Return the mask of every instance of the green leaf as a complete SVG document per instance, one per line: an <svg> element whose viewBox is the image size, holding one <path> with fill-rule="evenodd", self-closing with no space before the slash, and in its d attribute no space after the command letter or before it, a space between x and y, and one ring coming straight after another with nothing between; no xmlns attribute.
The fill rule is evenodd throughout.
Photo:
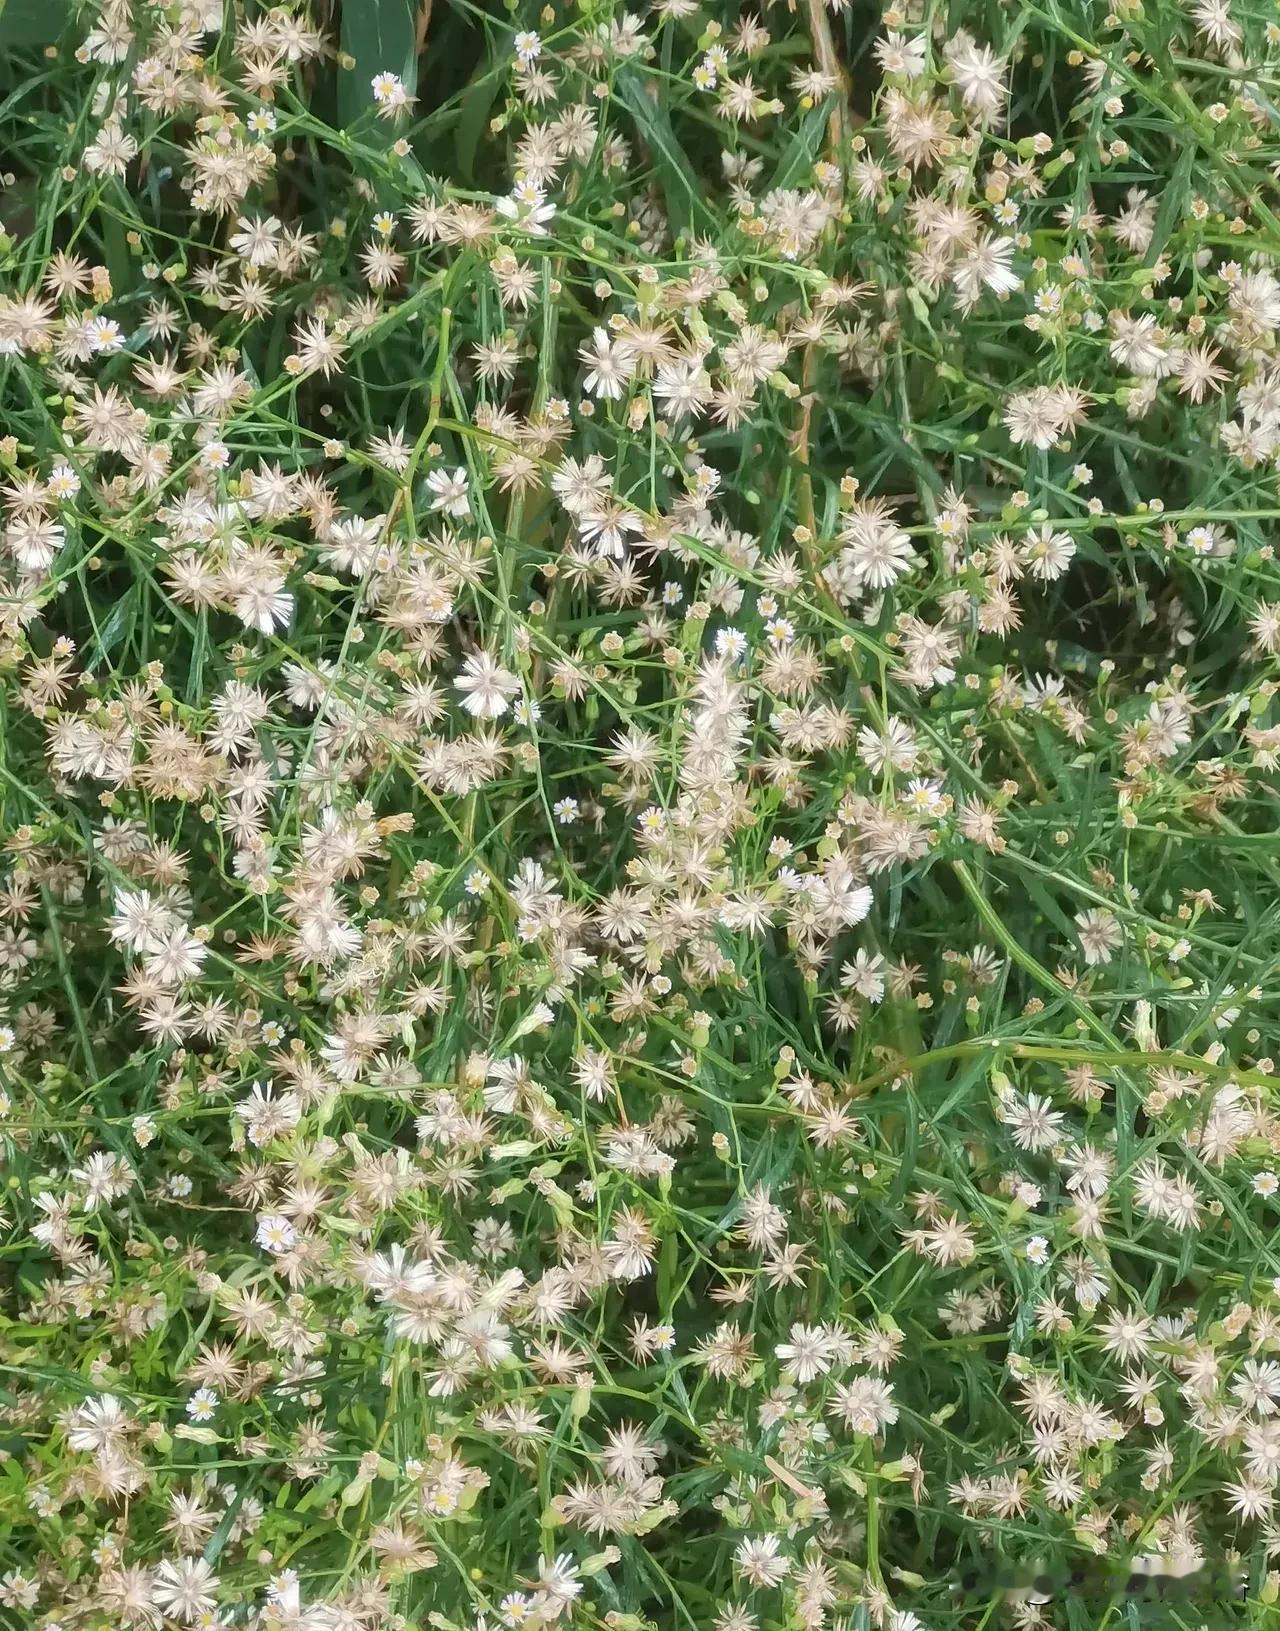
<svg viewBox="0 0 1280 1631"><path fill-rule="evenodd" d="M1173 228L1183 216L1187 206L1187 185L1192 175L1198 151L1194 143L1188 143L1180 155L1174 172L1166 188L1145 258L1148 266L1152 266L1161 254Z"/></svg>
<svg viewBox="0 0 1280 1631"><path fill-rule="evenodd" d="M676 234L709 229L715 222L704 198L704 190L677 140L665 108L651 95L639 73L630 67L618 72L615 88L619 98L631 113L652 156L665 199L667 215Z"/></svg>
<svg viewBox="0 0 1280 1631"><path fill-rule="evenodd" d="M416 11L414 0L344 0L341 24L341 49L354 59L354 68L340 72L338 95L339 121L344 129L375 107L371 86L372 78L383 71L399 74L411 95L416 85Z"/></svg>
<svg viewBox="0 0 1280 1631"><path fill-rule="evenodd" d="M0 0L0 46L48 45L61 37L68 19L68 6L58 0Z"/></svg>
<svg viewBox="0 0 1280 1631"><path fill-rule="evenodd" d="M241 1487L225 1512L215 1531L208 1541L203 1554L204 1561L212 1566L217 1562L225 1547L246 1495L246 1490Z"/></svg>
<svg viewBox="0 0 1280 1631"><path fill-rule="evenodd" d="M484 74L473 81L462 94L457 123L455 146L459 175L465 182L474 183L476 178L476 157L479 144L500 88L500 80L494 74Z"/></svg>
<svg viewBox="0 0 1280 1631"><path fill-rule="evenodd" d="M138 593L136 583L117 599L102 627L95 626L94 637L88 646L86 666L92 673L100 663L110 664L110 658L132 631L138 612Z"/></svg>
<svg viewBox="0 0 1280 1631"><path fill-rule="evenodd" d="M783 154L771 183L772 189L783 189L792 187L802 180L807 179L822 149L829 102L825 101L804 115L796 132Z"/></svg>

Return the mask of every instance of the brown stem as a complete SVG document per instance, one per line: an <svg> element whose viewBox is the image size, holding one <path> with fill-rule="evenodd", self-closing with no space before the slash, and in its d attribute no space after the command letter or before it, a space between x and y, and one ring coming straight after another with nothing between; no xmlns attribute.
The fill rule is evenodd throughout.
<svg viewBox="0 0 1280 1631"><path fill-rule="evenodd" d="M848 95L847 79L836 51L824 0L807 0L809 25L819 69L835 78L838 90L828 125L830 142L838 155L842 150L846 127L845 118Z"/></svg>

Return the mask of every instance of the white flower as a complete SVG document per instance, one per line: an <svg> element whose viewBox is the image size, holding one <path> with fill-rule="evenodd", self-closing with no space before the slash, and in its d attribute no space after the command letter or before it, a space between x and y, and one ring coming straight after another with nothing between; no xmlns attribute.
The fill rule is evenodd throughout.
<svg viewBox="0 0 1280 1631"><path fill-rule="evenodd" d="M138 154L138 144L134 137L123 131L120 125L113 121L104 126L95 140L83 149L82 158L85 167L92 173L124 177L130 161Z"/></svg>
<svg viewBox="0 0 1280 1631"><path fill-rule="evenodd" d="M577 1565L568 1553L560 1554L551 1562L544 1556L539 1556L536 1577L537 1604L541 1612L554 1620L566 1611L581 1594L583 1586L577 1575Z"/></svg>
<svg viewBox="0 0 1280 1631"><path fill-rule="evenodd" d="M95 353L109 354L119 350L124 346L125 337L117 321L101 316L96 316L90 319L86 327L86 337L91 348Z"/></svg>
<svg viewBox="0 0 1280 1631"><path fill-rule="evenodd" d="M1149 312L1132 319L1125 313L1112 313L1113 337L1110 346L1111 355L1119 363L1141 377L1159 378L1175 370L1176 364L1175 356L1169 349L1167 337L1159 328L1156 317Z"/></svg>
<svg viewBox="0 0 1280 1631"><path fill-rule="evenodd" d="M201 1386L188 1398L186 1405L186 1413L194 1422L201 1423L211 1420L219 1403L219 1396L214 1390L206 1386Z"/></svg>
<svg viewBox="0 0 1280 1631"><path fill-rule="evenodd" d="M95 1452L118 1443L132 1427L132 1423L117 1397L111 1394L103 1394L85 1401L71 1412L67 1420L67 1441L70 1448L79 1452Z"/></svg>
<svg viewBox="0 0 1280 1631"><path fill-rule="evenodd" d="M804 1384L829 1371L836 1347L829 1332L823 1326L808 1326L797 1322L790 1327L790 1341L775 1345L775 1353L798 1383Z"/></svg>
<svg viewBox="0 0 1280 1631"><path fill-rule="evenodd" d="M841 967L841 986L855 992L870 1004L878 1004L883 1000L885 988L883 969L884 959L880 953L868 953L865 948L859 948L852 962L847 962Z"/></svg>
<svg viewBox="0 0 1280 1631"><path fill-rule="evenodd" d="M844 1422L845 1426L860 1434L871 1436L878 1434L884 1426L891 1425L898 1420L898 1409L893 1400L893 1386L875 1375L855 1376L848 1384L837 1385L828 1408L831 1414Z"/></svg>
<svg viewBox="0 0 1280 1631"><path fill-rule="evenodd" d="M946 46L943 53L955 85L960 91L964 103L982 119L989 119L1001 110L1007 95L1004 79L1004 67L999 58L987 47L977 45L966 31L960 30Z"/></svg>
<svg viewBox="0 0 1280 1631"><path fill-rule="evenodd" d="M653 396L662 403L667 416L677 422L689 416L699 417L712 394L711 383L700 361L695 358L676 361L660 367L653 388Z"/></svg>
<svg viewBox="0 0 1280 1631"><path fill-rule="evenodd" d="M333 523L324 540L323 554L326 562L339 572L358 578L367 576L376 563L387 518L385 514L370 518L354 516L343 517Z"/></svg>
<svg viewBox="0 0 1280 1631"><path fill-rule="evenodd" d="M1043 451L1051 447L1067 427L1063 401L1058 391L1051 387L1039 386L1010 396L1006 404L1003 416L1012 443L1017 446L1030 445Z"/></svg>
<svg viewBox="0 0 1280 1631"><path fill-rule="evenodd" d="M584 388L589 394L609 400L616 400L622 397L629 373L623 360L605 328L597 326L593 331L591 341L580 346L578 356L589 367L584 379Z"/></svg>
<svg viewBox="0 0 1280 1631"><path fill-rule="evenodd" d="M426 479L426 484L433 494L431 509L459 518L470 515L470 507L467 472L459 466L451 473L439 470L431 472Z"/></svg>
<svg viewBox="0 0 1280 1631"><path fill-rule="evenodd" d="M46 482L46 491L50 498L60 501L74 496L79 492L81 485L80 477L69 464L58 462L51 470Z"/></svg>
<svg viewBox="0 0 1280 1631"><path fill-rule="evenodd" d="M163 986L177 985L198 976L208 953L208 946L189 932L186 926L180 923L174 924L153 936L146 950L144 965L148 976Z"/></svg>
<svg viewBox="0 0 1280 1631"><path fill-rule="evenodd" d="M519 682L516 676L500 664L483 649L470 654L464 662L459 675L454 682L455 687L462 695L462 707L474 717L488 719L498 718L508 710L511 698L519 691Z"/></svg>
<svg viewBox="0 0 1280 1631"><path fill-rule="evenodd" d="M169 1616L183 1624L192 1625L214 1610L219 1580L208 1563L200 1557L184 1557L175 1562L165 1558L157 1565L152 1590L156 1601Z"/></svg>
<svg viewBox="0 0 1280 1631"><path fill-rule="evenodd" d="M976 303L984 286L1002 297L1021 288L1022 280L1012 269L1011 263L1015 248L1014 239L986 234L962 257L952 275L952 281L965 305Z"/></svg>
<svg viewBox="0 0 1280 1631"><path fill-rule="evenodd" d="M889 715L881 730L877 731L868 726L861 727L857 740L857 749L859 756L875 774L882 774L890 769L906 772L914 769L918 758L918 750L915 738L908 724L897 716Z"/></svg>
<svg viewBox="0 0 1280 1631"><path fill-rule="evenodd" d="M258 1244L275 1255L290 1250L296 1239L296 1232L292 1223L286 1218L277 1214L265 1214L260 1216L257 1223L256 1238Z"/></svg>
<svg viewBox="0 0 1280 1631"><path fill-rule="evenodd" d="M625 554L627 538L644 532L644 522L633 510L610 496L577 516L577 525L581 538L597 555L620 558Z"/></svg>
<svg viewBox="0 0 1280 1631"><path fill-rule="evenodd" d="M1269 270L1259 269L1244 274L1232 287L1228 296L1229 307L1251 327L1268 332L1280 328L1280 284Z"/></svg>
<svg viewBox="0 0 1280 1631"><path fill-rule="evenodd" d="M139 951L152 950L171 929L175 920L171 909L144 889L133 890L121 889L116 892L114 899L115 912L109 923L109 930L112 940L130 950Z"/></svg>
<svg viewBox="0 0 1280 1631"><path fill-rule="evenodd" d="M1109 911L1095 909L1077 915L1075 919L1078 935L1086 964L1090 966L1103 965L1111 961L1114 950L1121 944L1123 937L1122 927Z"/></svg>
<svg viewBox="0 0 1280 1631"><path fill-rule="evenodd" d="M1054 531L1047 523L1028 532L1024 547L1028 569L1032 576L1047 581L1055 580L1063 575L1076 553L1076 546L1069 533Z"/></svg>
<svg viewBox="0 0 1280 1631"><path fill-rule="evenodd" d="M913 569L917 560L908 534L899 527L892 516L881 510L866 507L851 513L843 525L842 535L845 545L841 558L861 587L878 591L891 588L899 578Z"/></svg>
<svg viewBox="0 0 1280 1631"><path fill-rule="evenodd" d="M407 100L407 94L402 81L398 75L385 71L374 76L370 83L375 101L382 107L398 107Z"/></svg>
<svg viewBox="0 0 1280 1631"><path fill-rule="evenodd" d="M252 218L240 215L237 224L239 230L231 235L228 242L231 249L251 266L260 267L272 265L278 260L280 252L279 237L282 222L274 216Z"/></svg>
<svg viewBox="0 0 1280 1631"><path fill-rule="evenodd" d="M46 516L34 514L18 515L6 525L4 538L6 546L23 569L34 572L44 572L53 562L65 543L65 530L61 524Z"/></svg>
<svg viewBox="0 0 1280 1631"><path fill-rule="evenodd" d="M543 190L530 182L517 182L511 196L496 200L495 209L515 227L533 236L546 236L548 229L546 224L554 217L556 206L546 200Z"/></svg>
<svg viewBox="0 0 1280 1631"><path fill-rule="evenodd" d="M1064 1118L1063 1113L1053 1109L1051 1100L1029 1092L1025 1099L1009 1088L998 1105L999 1118L1011 1128L1013 1141L1019 1148L1034 1153L1051 1148L1061 1136Z"/></svg>
<svg viewBox="0 0 1280 1631"><path fill-rule="evenodd" d="M742 1539L736 1550L735 1561L739 1573L751 1586L770 1587L778 1585L791 1570L791 1560L779 1554L780 1543L778 1535L769 1534L759 1537Z"/></svg>
<svg viewBox="0 0 1280 1631"><path fill-rule="evenodd" d="M874 54L883 71L909 79L916 79L925 71L927 42L924 34L909 38L889 30L885 39L877 41L874 47Z"/></svg>
<svg viewBox="0 0 1280 1631"><path fill-rule="evenodd" d="M258 556L235 559L223 575L235 615L246 625L268 635L274 633L276 627L287 627L293 615L295 597L286 590L283 572L269 558Z"/></svg>

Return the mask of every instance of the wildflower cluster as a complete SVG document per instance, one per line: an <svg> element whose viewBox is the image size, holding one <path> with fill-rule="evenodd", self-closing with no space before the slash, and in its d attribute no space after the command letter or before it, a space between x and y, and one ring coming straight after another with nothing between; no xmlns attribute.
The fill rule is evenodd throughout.
<svg viewBox="0 0 1280 1631"><path fill-rule="evenodd" d="M0 220L0 1153L5 1181L0 1358L0 1609L41 1631L496 1631L500 1628L925 1631L961 1623L953 1581L974 1564L1240 1572L1252 1601L1205 1611L1262 1626L1280 1592L1280 1108L1273 1092L1280 768L1280 112L1280 13L1213 0L1010 8L649 0L532 4L96 0L0 20ZM1072 1603L995 1591L981 1624L1080 1625Z"/></svg>

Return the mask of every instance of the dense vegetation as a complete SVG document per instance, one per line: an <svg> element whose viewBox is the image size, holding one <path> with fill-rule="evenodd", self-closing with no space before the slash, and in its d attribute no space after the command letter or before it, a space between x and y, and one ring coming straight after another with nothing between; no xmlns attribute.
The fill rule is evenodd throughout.
<svg viewBox="0 0 1280 1631"><path fill-rule="evenodd" d="M1280 939L1280 353L1280 12L1248 0L916 4L878 16L861 3L367 0L270 7L251 0L10 4L0 15L0 1151L0 1619L46 1631L479 1631L556 1625L594 1631L899 1631L1135 1625L1130 1573L1183 1576L1161 1624L1272 1626L1280 1550L1280 1122L1273 1082Z"/></svg>

